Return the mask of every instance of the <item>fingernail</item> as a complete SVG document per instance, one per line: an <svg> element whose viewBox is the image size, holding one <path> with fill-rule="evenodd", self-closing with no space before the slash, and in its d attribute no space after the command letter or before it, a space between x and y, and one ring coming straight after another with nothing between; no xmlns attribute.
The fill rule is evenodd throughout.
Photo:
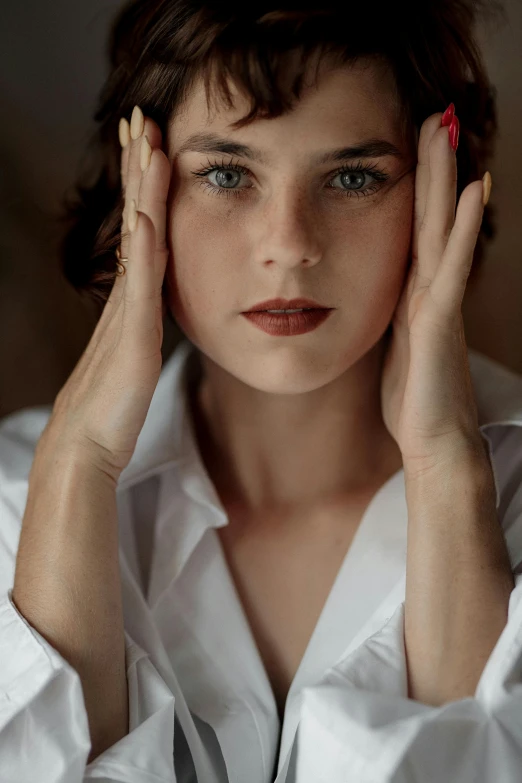
<svg viewBox="0 0 522 783"><path fill-rule="evenodd" d="M144 127L144 116L139 106L136 105L133 110L131 118L130 128L130 132L131 138L135 140L139 138L143 131Z"/></svg>
<svg viewBox="0 0 522 783"><path fill-rule="evenodd" d="M130 139L130 127L128 121L122 117L119 122L118 132L119 134L119 141L123 149L127 145Z"/></svg>
<svg viewBox="0 0 522 783"><path fill-rule="evenodd" d="M482 180L483 184L483 206L486 206L489 200L492 184L492 179L491 175L489 171L487 171L484 176Z"/></svg>
<svg viewBox="0 0 522 783"><path fill-rule="evenodd" d="M449 138L450 144L454 152L456 152L458 145L459 134L460 128L460 124L458 119L455 115L451 121L449 128Z"/></svg>
<svg viewBox="0 0 522 783"><path fill-rule="evenodd" d="M142 140L140 152L140 168L143 173L148 167L150 163L152 151L150 144L146 135L144 135Z"/></svg>
<svg viewBox="0 0 522 783"><path fill-rule="evenodd" d="M449 126L453 118L455 110L455 107L453 103L451 103L444 113L441 122L441 126Z"/></svg>
<svg viewBox="0 0 522 783"><path fill-rule="evenodd" d="M128 215L128 226L130 231L132 232L135 230L137 223L137 210L136 203L133 198L129 206Z"/></svg>

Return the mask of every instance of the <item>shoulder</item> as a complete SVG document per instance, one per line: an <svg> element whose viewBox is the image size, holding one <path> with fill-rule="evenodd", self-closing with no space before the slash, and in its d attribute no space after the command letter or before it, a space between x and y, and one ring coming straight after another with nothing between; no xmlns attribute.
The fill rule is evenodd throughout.
<svg viewBox="0 0 522 783"><path fill-rule="evenodd" d="M512 567L522 572L522 424L505 424L491 425L483 430L483 434L488 442L497 491L497 507L498 519L502 527L510 555Z"/></svg>
<svg viewBox="0 0 522 783"><path fill-rule="evenodd" d="M4 592L6 587L11 586L22 520L26 505L29 475L37 443L51 415L52 407L50 405L24 409L0 419L0 592Z"/></svg>
<svg viewBox="0 0 522 783"><path fill-rule="evenodd" d="M496 485L498 518L504 532L513 568L522 570L522 375L479 352L469 350L470 367L478 411L480 430L488 448Z"/></svg>
<svg viewBox="0 0 522 783"><path fill-rule="evenodd" d="M0 489L5 490L14 484L27 480L34 457L36 446L51 414L52 406L47 405L37 407L27 408L0 419Z"/></svg>
<svg viewBox="0 0 522 783"><path fill-rule="evenodd" d="M517 426L522 426L522 376L510 368L476 350L468 349L470 371L478 412L479 426L486 426L503 424Z"/></svg>

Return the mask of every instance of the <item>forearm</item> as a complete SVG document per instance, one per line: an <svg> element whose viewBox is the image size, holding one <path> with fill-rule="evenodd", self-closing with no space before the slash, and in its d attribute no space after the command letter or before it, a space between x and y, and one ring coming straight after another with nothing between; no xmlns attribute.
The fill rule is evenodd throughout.
<svg viewBox="0 0 522 783"><path fill-rule="evenodd" d="M507 621L509 600L514 584L507 548L497 516L494 478L488 457L464 451L447 456L435 469L410 477L405 467L408 527L405 615L405 643L408 666L409 696L424 703L436 706L455 700L473 696L486 663Z"/></svg>
<svg viewBox="0 0 522 783"><path fill-rule="evenodd" d="M12 599L20 612L78 672L81 680L89 723L92 746L89 762L128 732L128 709L122 603L118 553L118 530L115 486L91 466L81 453L54 449L40 452L35 458L30 476L28 496L19 542Z"/></svg>

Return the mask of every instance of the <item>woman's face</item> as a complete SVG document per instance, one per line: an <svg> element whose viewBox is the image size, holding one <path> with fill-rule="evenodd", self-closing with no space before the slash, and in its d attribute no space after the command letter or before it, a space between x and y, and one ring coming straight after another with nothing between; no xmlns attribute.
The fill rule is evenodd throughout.
<svg viewBox="0 0 522 783"><path fill-rule="evenodd" d="M416 157L415 144L402 139L398 122L394 84L389 72L375 62L364 68L360 61L355 67L323 70L316 88L307 87L293 112L277 119L259 120L240 130L232 132L228 126L247 112L251 105L234 90L235 109L224 106L209 116L202 81L193 91L184 108L170 123L167 141L169 158L173 163L168 219L170 310L184 333L209 359L247 385L263 391L286 394L315 390L338 377L363 357L382 338L398 302L409 259ZM335 309L316 330L296 336L270 336L240 314L259 302L278 296L288 299L303 296ZM211 133L260 151L264 162L236 154L180 149L195 133ZM317 163L317 159L330 151L366 144L380 140L396 147L399 154L363 155ZM243 172L225 168L231 165L245 167ZM341 171L344 166L360 169L352 173ZM204 176L195 175L216 166Z"/></svg>

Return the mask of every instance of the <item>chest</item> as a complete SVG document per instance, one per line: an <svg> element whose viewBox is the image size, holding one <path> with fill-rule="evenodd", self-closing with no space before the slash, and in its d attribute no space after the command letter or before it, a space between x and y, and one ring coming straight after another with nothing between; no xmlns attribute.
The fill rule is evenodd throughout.
<svg viewBox="0 0 522 783"><path fill-rule="evenodd" d="M308 515L296 514L283 518L276 516L246 522L235 517L233 512L229 512L229 525L219 529L218 535L233 580L275 697L281 718L288 691L297 671L338 573L354 538L371 496L365 494L340 508L320 510Z"/></svg>

